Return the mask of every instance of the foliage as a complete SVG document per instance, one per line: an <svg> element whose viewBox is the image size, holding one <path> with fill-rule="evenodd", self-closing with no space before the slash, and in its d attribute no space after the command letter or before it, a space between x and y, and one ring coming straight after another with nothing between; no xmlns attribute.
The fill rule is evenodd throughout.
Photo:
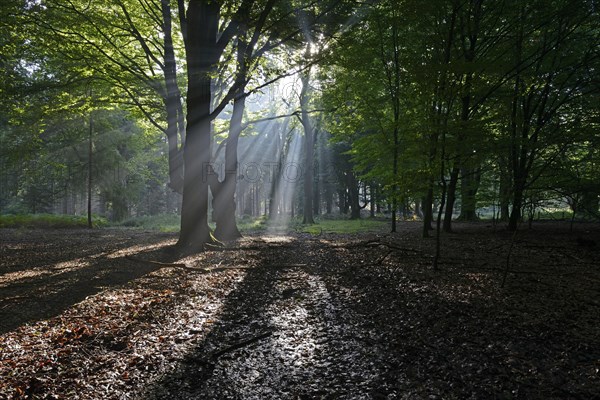
<svg viewBox="0 0 600 400"><path fill-rule="evenodd" d="M362 187L363 203L376 192L381 205L414 207L426 196L439 205L444 182L462 210L496 205L506 215L510 207L518 219L527 207L560 198L585 218L596 218L599 214L598 145L599 43L598 9L588 1L446 1L387 0L375 2L219 1L217 43L209 43L218 52L205 74L192 71L190 76L209 78L213 98L205 104L211 122L204 127L207 149L213 139L219 146L215 156L220 163L232 115L231 102L251 94L258 101L244 110L240 149L275 147L276 135L260 134L274 126L248 123L248 118L277 118L278 113L292 114L282 126L296 123L297 87L280 104L260 98L266 93L274 98L269 82L295 81L312 69L310 108L328 110L314 118L316 128L332 136L333 163L337 165L336 185L319 186L315 198L327 194L330 209L336 192L338 208L343 211L345 191L349 186ZM92 182L97 210L115 220L150 214L178 212L179 206L164 185L168 181L181 183L181 144L185 134L189 64L185 37L187 30L186 17L198 18L192 6L185 15L177 5L215 5L211 2L141 2L130 0L92 2L77 0L35 1L7 0L0 10L0 106L0 209L4 212L82 212L66 203L84 201L88 171L87 136L90 119L94 119ZM308 200L296 195L295 207L300 210ZM265 204L271 197L267 189L258 202Z"/></svg>
<svg viewBox="0 0 600 400"><path fill-rule="evenodd" d="M128 218L123 221L113 226L124 227L128 227L147 230L155 230L163 232L178 232L180 223L179 216L175 214L161 214L157 215L152 215Z"/></svg>
<svg viewBox="0 0 600 400"><path fill-rule="evenodd" d="M303 232L310 233L314 235L318 235L323 233L342 234L353 234L375 232L382 232L388 229L389 221L378 219L358 219L354 220L348 219L331 219L317 218L316 225L300 226L299 229Z"/></svg>
<svg viewBox="0 0 600 400"><path fill-rule="evenodd" d="M19 214L15 215L7 214L2 214L0 217L0 228L28 228L45 229L68 228L87 228L87 217L70 215L48 214ZM105 217L95 215L93 218L93 227L106 227L108 223Z"/></svg>

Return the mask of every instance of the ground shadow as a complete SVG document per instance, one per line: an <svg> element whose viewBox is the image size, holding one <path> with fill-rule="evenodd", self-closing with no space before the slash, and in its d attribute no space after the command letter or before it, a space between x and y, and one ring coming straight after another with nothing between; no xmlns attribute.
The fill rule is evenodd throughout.
<svg viewBox="0 0 600 400"><path fill-rule="evenodd" d="M77 236L70 232L57 232L31 231L24 237L12 236L10 240L3 240L2 247L3 263L0 276L0 334L13 330L26 323L31 323L58 315L68 308L90 296L112 287L120 286L158 269L159 266L132 260L126 257L130 252L147 259L164 259L169 255L164 251L173 235L115 230L82 231ZM65 240L48 239L55 235L60 237L64 234ZM45 245L50 242L56 245Z"/></svg>
<svg viewBox="0 0 600 400"><path fill-rule="evenodd" d="M219 322L175 370L152 384L138 397L146 399L230 399L445 398L598 398L593 370L599 347L597 332L577 333L583 323L593 324L591 307L575 303L562 304L561 309L543 310L543 303L556 296L554 291L525 291L517 296L502 290L489 279L497 280L496 272L451 271L432 272L414 257L403 260L401 252L388 259L388 264L377 262L386 250L311 238L295 239L291 246L262 250L260 265L249 270L245 278L227 298ZM265 332L273 334L214 359L209 356L233 343L260 335Z"/></svg>

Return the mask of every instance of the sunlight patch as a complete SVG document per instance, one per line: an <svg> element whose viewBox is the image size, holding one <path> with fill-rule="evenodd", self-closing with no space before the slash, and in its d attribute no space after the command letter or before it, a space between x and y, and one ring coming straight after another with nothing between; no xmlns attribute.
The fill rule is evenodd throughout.
<svg viewBox="0 0 600 400"><path fill-rule="evenodd" d="M174 244L174 240L170 239L172 240L167 240L156 243L149 245L145 245L133 246L110 253L105 257L111 259L120 258L128 256L134 255L141 252L151 250L157 250L164 247Z"/></svg>
<svg viewBox="0 0 600 400"><path fill-rule="evenodd" d="M90 263L81 259L76 259L58 263L47 267L37 267L34 269L13 272L4 274L0 276L0 287L5 287L22 280L50 275L55 275L59 273L67 272L87 267L91 264Z"/></svg>
<svg viewBox="0 0 600 400"><path fill-rule="evenodd" d="M293 239L292 237L288 236L262 236L261 239L268 244L274 243L273 244L291 243Z"/></svg>

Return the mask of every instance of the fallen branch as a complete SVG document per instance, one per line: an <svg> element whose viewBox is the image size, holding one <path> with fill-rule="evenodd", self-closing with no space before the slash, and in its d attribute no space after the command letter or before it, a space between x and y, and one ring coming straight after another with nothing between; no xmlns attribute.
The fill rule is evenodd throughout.
<svg viewBox="0 0 600 400"><path fill-rule="evenodd" d="M220 357L225 354L232 352L236 350L247 346L258 341L268 337L272 335L272 331L268 331L263 333L259 335L236 343L214 352L210 354L209 358L214 361L215 361Z"/></svg>
<svg viewBox="0 0 600 400"><path fill-rule="evenodd" d="M302 268L307 266L307 264L301 263L299 264L277 264L265 265L265 267L270 268Z"/></svg>
<svg viewBox="0 0 600 400"><path fill-rule="evenodd" d="M381 243L381 245L385 246L392 249L396 251L407 252L412 252L417 254L422 253L424 252L422 251L410 248L405 248L397 246L393 244L385 243Z"/></svg>
<svg viewBox="0 0 600 400"><path fill-rule="evenodd" d="M375 247L380 245L383 243L380 243L380 239L372 239L367 241L361 242L355 242L338 245L334 245L330 247L337 248L346 248L367 247Z"/></svg>
<svg viewBox="0 0 600 400"><path fill-rule="evenodd" d="M384 246L395 251L407 252L411 252L422 255L423 251L415 249L410 248L406 248L398 246L392 243L388 243L380 241L380 239L374 239L363 242L354 243L342 244L344 245L330 246L336 248L346 248L369 247L373 247Z"/></svg>
<svg viewBox="0 0 600 400"><path fill-rule="evenodd" d="M151 260L147 260L138 258L131 256L127 256L124 258L134 261L143 263L147 263L164 267L189 268L188 269L192 268L193 267L189 267L184 263L165 263Z"/></svg>
<svg viewBox="0 0 600 400"><path fill-rule="evenodd" d="M267 244L263 245L257 245L238 247L224 247L214 246L209 251L238 251L259 250L277 249L284 248L292 248L293 246L289 244L279 244L275 245L271 244Z"/></svg>
<svg viewBox="0 0 600 400"><path fill-rule="evenodd" d="M376 265L382 265L383 261L393 252L392 250L388 250L384 256L379 259L376 263Z"/></svg>
<svg viewBox="0 0 600 400"><path fill-rule="evenodd" d="M252 269L252 267L242 266L235 267L233 266L231 267L224 267L208 268L192 267L188 267L188 269L192 269L197 271L199 272L206 273L221 272L231 270L245 270Z"/></svg>

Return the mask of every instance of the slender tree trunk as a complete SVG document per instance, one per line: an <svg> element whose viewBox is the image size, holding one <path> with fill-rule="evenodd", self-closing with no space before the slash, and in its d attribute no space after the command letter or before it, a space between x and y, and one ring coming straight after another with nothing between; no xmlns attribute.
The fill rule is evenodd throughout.
<svg viewBox="0 0 600 400"><path fill-rule="evenodd" d="M423 217L423 213L421 207L421 199L415 199L415 203L414 207L415 209L415 214L417 217L422 219Z"/></svg>
<svg viewBox="0 0 600 400"><path fill-rule="evenodd" d="M359 197L360 195L359 184L354 173L350 172L347 176L348 181L347 183L349 191L350 207L350 213L351 211L350 219L360 219L360 202Z"/></svg>
<svg viewBox="0 0 600 400"><path fill-rule="evenodd" d="M302 87L300 96L301 114L301 120L304 130L304 180L303 213L303 224L314 224L313 207L314 173L314 133L312 123L308 111L310 72L310 67L301 77ZM310 46L307 49L307 55L310 54Z"/></svg>
<svg viewBox="0 0 600 400"><path fill-rule="evenodd" d="M340 213L344 215L348 213L349 209L349 208L347 200L346 189L342 189L338 190L338 197Z"/></svg>
<svg viewBox="0 0 600 400"><path fill-rule="evenodd" d="M377 191L375 183L371 182L370 187L370 200L369 198L370 204L370 217L373 218L375 217L375 208L377 195Z"/></svg>
<svg viewBox="0 0 600 400"><path fill-rule="evenodd" d="M433 229L431 225L433 220L433 183L434 182L430 181L428 190L422 204L423 218L423 226L422 237L426 238L430 237L429 231Z"/></svg>
<svg viewBox="0 0 600 400"><path fill-rule="evenodd" d="M508 231L516 231L519 223L522 217L523 199L524 189L522 183L517 183L514 188L513 200L512 209L509 218Z"/></svg>
<svg viewBox="0 0 600 400"><path fill-rule="evenodd" d="M509 208L511 193L511 182L510 171L508 171L507 162L500 162L499 181L499 203L500 213L499 220L504 221L508 221L510 212Z"/></svg>
<svg viewBox="0 0 600 400"><path fill-rule="evenodd" d="M523 149L519 145L517 136L519 124L517 120L519 107L521 82L521 76L517 72L514 84L511 108L510 125L510 160L513 177L513 200L512 209L510 214L508 227L509 231L516 231L521 217L522 200L524 187L522 184L523 179L521 175L522 153ZM516 62L520 64L522 56L523 34L523 28L521 24L517 33L516 48ZM520 15L524 14L524 8L521 8Z"/></svg>
<svg viewBox="0 0 600 400"><path fill-rule="evenodd" d="M185 131L183 127L183 118L181 108L181 95L177 81L176 62L172 38L172 24L171 9L169 0L161 0L161 6L164 29L164 65L163 72L165 77L166 95L165 100L167 119L167 127L165 133L167 137L168 146L169 186L180 195L183 191L183 159L182 152L179 146L178 135L181 135L181 142L184 142Z"/></svg>
<svg viewBox="0 0 600 400"><path fill-rule="evenodd" d="M458 219L465 221L474 221L478 220L477 211L477 198L476 196L479 188L481 176L481 172L480 167L476 169L472 170L471 169L462 171L461 197L461 213Z"/></svg>
<svg viewBox="0 0 600 400"><path fill-rule="evenodd" d="M394 182L392 186L392 215L391 232L393 233L397 232L397 214L398 204L397 200L398 192L398 185L396 182L398 173L399 143L399 129L398 127L400 115L400 105L399 100L397 97L394 106L394 123L395 123L393 135L394 145L393 152L393 176Z"/></svg>
<svg viewBox="0 0 600 400"><path fill-rule="evenodd" d="M334 192L332 186L328 181L325 186L325 199L326 213L327 215L331 215L333 211L333 196Z"/></svg>
<svg viewBox="0 0 600 400"><path fill-rule="evenodd" d="M447 191L447 183L445 177L445 165L444 161L445 145L445 132L442 136L442 158L440 170L440 180L442 189L440 202L436 224L436 242L435 253L433 263L433 269L438 270L438 266L441 253L441 222L443 211L444 210Z"/></svg>
<svg viewBox="0 0 600 400"><path fill-rule="evenodd" d="M446 204L445 212L443 224L443 232L452 232L452 224L451 224L454 208L456 197L456 188L458 181L460 169L456 163L452 170L450 175L450 179L447 185L447 189Z"/></svg>
<svg viewBox="0 0 600 400"><path fill-rule="evenodd" d="M321 183L319 178L320 176L320 169L319 160L317 160L316 169L313 173L314 177L313 186L313 215L316 216L320 215L321 211L321 200L320 196L321 192ZM317 142L317 138L318 130L314 130L314 140L315 144Z"/></svg>
<svg viewBox="0 0 600 400"><path fill-rule="evenodd" d="M93 117L90 111L89 122L89 127L88 150L88 171L87 194L87 224L89 229L92 229L93 225L92 218L92 182L93 160Z"/></svg>
<svg viewBox="0 0 600 400"><path fill-rule="evenodd" d="M270 165L274 168L270 169L271 185L269 199L269 215L268 217L271 221L275 219L279 213L281 193L279 192L282 168L282 164L283 146L284 140L282 140L280 133L277 133L275 138L276 142L277 155L276 153L277 163ZM281 133L284 133L286 128L284 128ZM287 123L283 125L287 128Z"/></svg>

